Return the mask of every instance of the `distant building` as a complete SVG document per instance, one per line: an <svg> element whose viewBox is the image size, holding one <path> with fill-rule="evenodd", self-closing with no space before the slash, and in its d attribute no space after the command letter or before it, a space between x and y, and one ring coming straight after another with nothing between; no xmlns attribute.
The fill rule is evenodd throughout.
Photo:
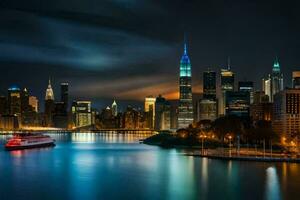
<svg viewBox="0 0 300 200"><path fill-rule="evenodd" d="M15 115L20 116L21 114L21 93L20 88L16 87L18 86L13 86L8 89L8 102L9 114L11 115Z"/></svg>
<svg viewBox="0 0 300 200"><path fill-rule="evenodd" d="M293 88L296 89L300 89L300 71L294 71L292 75L293 81Z"/></svg>
<svg viewBox="0 0 300 200"><path fill-rule="evenodd" d="M33 96L29 96L29 104L34 112L38 113L39 112L38 101L37 97Z"/></svg>
<svg viewBox="0 0 300 200"><path fill-rule="evenodd" d="M212 121L216 119L218 114L218 107L216 95L216 72L209 70L208 70L203 73L203 98L199 99L197 105L197 121L204 120L210 120Z"/></svg>
<svg viewBox="0 0 300 200"><path fill-rule="evenodd" d="M203 98L206 99L216 99L216 72L208 69L208 70L203 72Z"/></svg>
<svg viewBox="0 0 300 200"><path fill-rule="evenodd" d="M71 109L72 111L73 121L76 128L90 126L92 125L92 120L91 105L91 101L74 101Z"/></svg>
<svg viewBox="0 0 300 200"><path fill-rule="evenodd" d="M18 129L19 127L19 121L18 116L14 115L4 115L0 116L0 129L3 130L11 130Z"/></svg>
<svg viewBox="0 0 300 200"><path fill-rule="evenodd" d="M226 94L226 115L235 115L241 117L249 117L250 115L250 96L249 92L243 92L241 91L237 92L231 91L227 91Z"/></svg>
<svg viewBox="0 0 300 200"><path fill-rule="evenodd" d="M300 136L300 89L286 89L274 95L274 110L273 125L274 131L288 138L294 136Z"/></svg>
<svg viewBox="0 0 300 200"><path fill-rule="evenodd" d="M156 98L155 109L156 107L155 118L155 129L158 130L169 130L171 127L171 107L169 102L164 98L160 95Z"/></svg>
<svg viewBox="0 0 300 200"><path fill-rule="evenodd" d="M250 115L253 121L257 121L262 120L270 121L272 120L273 112L273 103L269 102L269 96L267 95L262 91L258 91L254 92L253 104L250 105Z"/></svg>
<svg viewBox="0 0 300 200"><path fill-rule="evenodd" d="M155 106L156 98L149 96L145 98L144 111L145 112L146 112L148 117L147 118L148 122L147 123L149 126L149 128L154 128L155 122Z"/></svg>
<svg viewBox="0 0 300 200"><path fill-rule="evenodd" d="M193 104L193 117L195 122L199 121L199 112L198 114L199 108L199 103L200 101L203 97L203 93L194 93L192 94Z"/></svg>
<svg viewBox="0 0 300 200"><path fill-rule="evenodd" d="M235 77L234 73L231 70L229 62L228 64L228 68L226 69L221 69L221 95L218 102L219 108L219 112L217 113L221 116L225 114L226 104L226 93L229 91L234 91Z"/></svg>
<svg viewBox="0 0 300 200"><path fill-rule="evenodd" d="M102 110L99 116L99 124L97 124L101 127L99 128L118 128L117 126L116 115L115 117L113 113L114 111L110 107L106 107L106 108Z"/></svg>
<svg viewBox="0 0 300 200"><path fill-rule="evenodd" d="M0 115L4 115L7 114L7 100L6 96L0 96Z"/></svg>
<svg viewBox="0 0 300 200"><path fill-rule="evenodd" d="M140 128L140 123L139 125L140 119L140 113L135 109L130 106L128 106L126 110L123 114L123 119L122 128L129 129L136 129Z"/></svg>
<svg viewBox="0 0 300 200"><path fill-rule="evenodd" d="M65 102L55 102L55 104L53 114L53 126L57 128L62 128L66 129L68 126L68 117L67 113L65 109L66 109L65 104L66 106Z"/></svg>
<svg viewBox="0 0 300 200"><path fill-rule="evenodd" d="M169 100L170 104L170 126L171 126L170 128L175 130L176 128L177 130L178 125L177 127L178 119L178 107L179 101L177 100Z"/></svg>
<svg viewBox="0 0 300 200"><path fill-rule="evenodd" d="M263 80L263 89L268 96L269 96L270 102L273 102L273 99L274 95L283 90L283 74L281 73L279 61L278 62L277 56L274 62L272 70L272 74L269 74L267 78Z"/></svg>
<svg viewBox="0 0 300 200"><path fill-rule="evenodd" d="M27 89L28 88L24 88L21 92L21 110L22 114L24 114L32 110L30 108L29 105L29 93Z"/></svg>
<svg viewBox="0 0 300 200"><path fill-rule="evenodd" d="M272 90L271 83L272 81L270 73L267 78L263 79L262 83L263 82L262 88L265 94L269 97L269 101L272 102L271 98L272 96Z"/></svg>
<svg viewBox="0 0 300 200"><path fill-rule="evenodd" d="M114 100L111 107L112 114L115 118L118 114L118 107L116 101Z"/></svg>
<svg viewBox="0 0 300 200"><path fill-rule="evenodd" d="M191 64L187 51L187 46L185 42L184 49L184 53L181 59L180 64L180 68L179 89L179 96L178 117L178 128L185 128L192 124L194 120L193 110L192 91L192 75Z"/></svg>
<svg viewBox="0 0 300 200"><path fill-rule="evenodd" d="M213 121L219 116L217 115L218 111L217 100L215 99L201 99L199 103L199 107L198 116L199 114L198 120L209 120Z"/></svg>
<svg viewBox="0 0 300 200"><path fill-rule="evenodd" d="M250 103L251 105L254 101L254 83L251 81L239 81L238 84L238 91L247 92L249 92L250 96Z"/></svg>
<svg viewBox="0 0 300 200"><path fill-rule="evenodd" d="M255 91L253 97L253 104L266 103L270 102L269 101L269 96L264 93L264 91Z"/></svg>
<svg viewBox="0 0 300 200"><path fill-rule="evenodd" d="M55 108L54 97L53 89L52 88L50 79L49 78L48 86L46 90L45 99L45 109L44 113L45 117L45 121L44 125L47 127L49 127L53 126L53 116Z"/></svg>
<svg viewBox="0 0 300 200"><path fill-rule="evenodd" d="M69 100L69 84L65 82L60 84L61 90L61 97L60 101L63 102L64 107L63 108L64 112L66 113L68 112L69 104L68 106Z"/></svg>

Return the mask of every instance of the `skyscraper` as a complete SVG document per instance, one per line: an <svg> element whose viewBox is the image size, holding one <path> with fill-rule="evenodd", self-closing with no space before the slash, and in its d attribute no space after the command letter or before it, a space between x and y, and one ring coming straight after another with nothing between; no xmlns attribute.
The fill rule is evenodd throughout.
<svg viewBox="0 0 300 200"><path fill-rule="evenodd" d="M277 56L273 64L272 73L268 75L268 78L264 80L263 87L264 92L265 90L265 94L269 95L270 102L273 102L274 96L274 95L283 90L283 74L281 73L280 66L279 62Z"/></svg>
<svg viewBox="0 0 300 200"><path fill-rule="evenodd" d="M29 93L27 89L28 88L24 88L21 92L21 107L22 113L26 113L30 111L29 104Z"/></svg>
<svg viewBox="0 0 300 200"><path fill-rule="evenodd" d="M92 118L91 105L91 101L74 101L72 105L72 112L73 120L75 127L83 127L92 125Z"/></svg>
<svg viewBox="0 0 300 200"><path fill-rule="evenodd" d="M21 93L20 88L16 86L13 86L8 89L8 102L9 114L12 115L16 115L20 116L21 114Z"/></svg>
<svg viewBox="0 0 300 200"><path fill-rule="evenodd" d="M158 130L169 130L171 126L171 107L169 102L164 98L160 95L156 98L155 109L156 107L155 120L155 129Z"/></svg>
<svg viewBox="0 0 300 200"><path fill-rule="evenodd" d="M156 98L152 97L153 96L149 96L145 98L144 110L147 114L148 112L148 120L149 128L154 128L155 122L155 106Z"/></svg>
<svg viewBox="0 0 300 200"><path fill-rule="evenodd" d="M209 120L214 121L217 117L218 110L217 108L216 89L216 72L212 71L208 69L208 70L203 73L203 99L199 100L197 106L197 120Z"/></svg>
<svg viewBox="0 0 300 200"><path fill-rule="evenodd" d="M46 90L45 99L45 113L44 111L45 117L45 126L49 127L53 125L53 115L55 107L54 98L54 94L52 88L50 79L49 78L48 86Z"/></svg>
<svg viewBox="0 0 300 200"><path fill-rule="evenodd" d="M192 78L191 63L188 54L187 49L187 45L185 42L184 47L184 52L180 62L180 68L179 89L179 97L178 118L178 128L185 128L189 126L193 121L193 112L192 91Z"/></svg>
<svg viewBox="0 0 300 200"><path fill-rule="evenodd" d="M235 77L233 72L231 70L230 63L228 60L228 64L227 69L221 69L221 95L219 101L219 115L225 115L226 99L226 92L229 91L234 91L234 79Z"/></svg>
<svg viewBox="0 0 300 200"><path fill-rule="evenodd" d="M69 101L68 96L68 90L69 84L65 82L63 84L62 82L60 86L61 88L61 100L59 101L63 102L64 106L64 108L63 108L66 113L68 110L68 99Z"/></svg>
<svg viewBox="0 0 300 200"><path fill-rule="evenodd" d="M280 70L280 66L277 56L276 58L273 65L272 74L272 95L274 96L276 94L284 89L283 86L283 75ZM273 96L272 98L273 101Z"/></svg>
<svg viewBox="0 0 300 200"><path fill-rule="evenodd" d="M263 82L262 89L267 96L269 97L269 101L271 102L272 91L271 88L271 81L272 83L271 79L271 75L269 74L267 78L263 79Z"/></svg>
<svg viewBox="0 0 300 200"><path fill-rule="evenodd" d="M254 83L251 81L239 81L238 84L238 90L244 92L249 92L250 96L250 104L252 104L254 100Z"/></svg>
<svg viewBox="0 0 300 200"><path fill-rule="evenodd" d="M33 111L37 113L38 111L38 101L37 97L33 96L30 96L29 99L29 104L31 107Z"/></svg>
<svg viewBox="0 0 300 200"><path fill-rule="evenodd" d="M115 118L118 114L118 107L116 101L114 100L111 107L112 113L112 114Z"/></svg>
<svg viewBox="0 0 300 200"><path fill-rule="evenodd" d="M272 125L275 132L287 138L299 137L300 135L300 90L298 89L283 89L285 90L281 91L274 96L274 114L272 122Z"/></svg>
<svg viewBox="0 0 300 200"><path fill-rule="evenodd" d="M296 89L300 89L300 71L294 71L293 74L293 88Z"/></svg>
<svg viewBox="0 0 300 200"><path fill-rule="evenodd" d="M216 72L212 71L208 69L208 70L203 72L203 98L206 99L216 99Z"/></svg>

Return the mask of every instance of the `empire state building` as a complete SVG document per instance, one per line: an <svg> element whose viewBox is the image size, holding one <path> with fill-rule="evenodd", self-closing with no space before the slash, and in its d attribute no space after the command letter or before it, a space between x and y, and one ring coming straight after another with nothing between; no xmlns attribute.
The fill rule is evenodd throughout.
<svg viewBox="0 0 300 200"><path fill-rule="evenodd" d="M192 76L191 69L191 65L187 50L187 46L185 42L184 47L184 53L182 56L180 63L180 68L179 89L179 97L178 118L178 128L185 128L189 126L193 121L193 113L192 92L192 82L191 80Z"/></svg>

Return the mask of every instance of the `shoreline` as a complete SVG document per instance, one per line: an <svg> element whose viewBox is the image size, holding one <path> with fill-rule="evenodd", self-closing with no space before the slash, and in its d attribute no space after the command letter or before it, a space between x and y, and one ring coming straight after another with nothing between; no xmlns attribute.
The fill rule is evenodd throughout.
<svg viewBox="0 0 300 200"><path fill-rule="evenodd" d="M193 153L187 153L184 155L189 156L198 157L212 159L216 159L230 161L228 160L239 161L244 161L263 162L277 162L296 163L300 163L300 158L288 158L270 157L258 157L250 156L252 157L246 156L248 157L242 156L230 156L212 155L205 155Z"/></svg>

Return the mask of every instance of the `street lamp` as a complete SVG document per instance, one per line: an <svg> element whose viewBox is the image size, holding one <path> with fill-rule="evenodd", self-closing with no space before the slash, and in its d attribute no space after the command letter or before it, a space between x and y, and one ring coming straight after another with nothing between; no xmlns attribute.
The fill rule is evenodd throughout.
<svg viewBox="0 0 300 200"><path fill-rule="evenodd" d="M201 134L200 137L202 141L201 150L202 148L201 152L202 150L202 156L204 153L204 138L206 138L206 135Z"/></svg>
<svg viewBox="0 0 300 200"><path fill-rule="evenodd" d="M229 155L231 158L231 144L232 136L230 135L228 136L229 140Z"/></svg>

